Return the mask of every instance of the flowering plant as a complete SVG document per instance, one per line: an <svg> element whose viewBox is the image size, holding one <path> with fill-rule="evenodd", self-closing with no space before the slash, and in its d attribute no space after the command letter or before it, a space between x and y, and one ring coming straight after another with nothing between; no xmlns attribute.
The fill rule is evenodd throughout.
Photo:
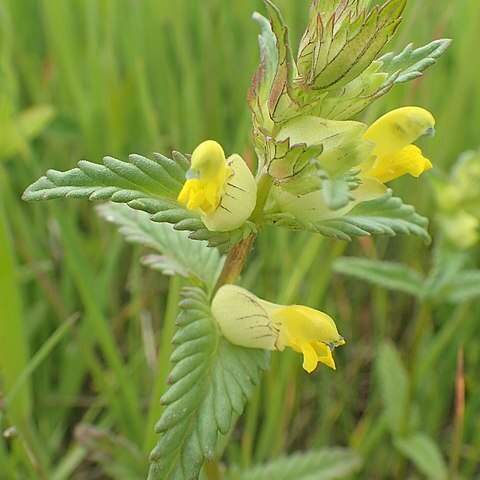
<svg viewBox="0 0 480 480"><path fill-rule="evenodd" d="M410 44L399 54L379 55L401 21L405 0L392 0L368 10L368 0L313 0L308 23L294 60L286 26L278 9L270 0L264 0L269 19L259 15L261 60L246 99L252 115L254 149L258 158L254 174L239 154L226 154L219 143L209 139L199 144L190 157L174 151L171 158L155 153L152 160L134 153L127 162L106 156L101 165L81 160L76 168L62 173L51 169L24 192L25 201L75 197L107 202L98 209L101 215L120 226L130 240L155 246L163 255L149 266L188 278L174 342L177 346L170 360L174 365L169 378L170 387L162 398L165 409L155 429L161 436L151 455L150 479L196 479L205 460L209 477L218 478L220 474L215 458L219 433L227 435L268 365L271 351L289 348L303 355L303 369L312 373L320 362L335 369L332 351L345 342L331 316L307 306L273 304L236 285L258 232L266 225L309 231L345 241L358 236L412 234L428 242L427 220L397 198L385 184L406 173L417 177L433 165L413 143L421 136L434 134L434 117L425 109L413 105L395 109L368 126L353 118L398 83L416 78L441 55L450 42L442 39L415 50ZM353 453L346 452L353 469L357 466Z"/></svg>

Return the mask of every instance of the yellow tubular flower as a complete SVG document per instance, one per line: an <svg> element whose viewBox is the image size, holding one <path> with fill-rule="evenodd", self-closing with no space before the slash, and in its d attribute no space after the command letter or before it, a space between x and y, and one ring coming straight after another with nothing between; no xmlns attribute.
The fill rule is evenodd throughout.
<svg viewBox="0 0 480 480"><path fill-rule="evenodd" d="M228 231L238 228L249 218L256 204L256 192L257 188L255 180L247 165L239 155L235 154L226 159L222 148L216 141L208 140L200 144L194 151L191 158L191 166L186 175L187 179L178 197L178 201L184 204L187 208L198 212L207 228L212 231Z"/></svg>
<svg viewBox="0 0 480 480"><path fill-rule="evenodd" d="M434 126L435 122L434 117L426 110L419 107L410 106L394 110L382 116L369 127L363 138L374 143L375 147L373 152L374 158L360 166L362 170L361 177L371 177L376 178L383 183L387 182L408 173L416 177L420 176L423 172L432 168L431 162L423 156L421 150L412 143L422 135L433 136L435 132Z"/></svg>
<svg viewBox="0 0 480 480"><path fill-rule="evenodd" d="M212 312L224 336L233 344L250 348L260 348L270 350L283 350L288 346L295 351L303 354L303 368L310 373L316 368L318 363L322 363L333 369L336 369L332 354L335 347L345 344L344 338L339 335L336 325L331 317L324 313L308 307L299 305L284 306L262 300L249 291L234 285L224 285L217 292L212 302Z"/></svg>
<svg viewBox="0 0 480 480"><path fill-rule="evenodd" d="M192 155L191 160L191 167L187 174L187 179L178 197L178 201L185 204L187 208L192 210L199 209L205 214L213 213L218 206L223 192L226 180L230 173L229 168L227 165L224 152L220 144L212 140L208 140L197 146Z"/></svg>

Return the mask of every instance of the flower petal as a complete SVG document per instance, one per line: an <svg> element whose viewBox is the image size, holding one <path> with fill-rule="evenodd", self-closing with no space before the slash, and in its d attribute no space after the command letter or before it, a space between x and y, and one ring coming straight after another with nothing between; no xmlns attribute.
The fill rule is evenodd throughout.
<svg viewBox="0 0 480 480"><path fill-rule="evenodd" d="M202 219L207 228L212 231L228 231L233 230L241 226L250 216L255 208L256 202L257 186L253 175L244 160L237 154L233 154L227 159L229 175L225 181L224 188L219 202L214 210L209 212Z"/></svg>
<svg viewBox="0 0 480 480"><path fill-rule="evenodd" d="M304 342L301 347L301 349L303 356L303 362L302 366L309 374L316 369L318 362L318 356L316 351L314 347L310 343Z"/></svg>
<svg viewBox="0 0 480 480"><path fill-rule="evenodd" d="M421 107L409 106L396 109L389 112L378 119L369 127L364 136L365 139L375 143L374 155L381 157L394 154L414 142L421 136L430 133L435 123L434 118L431 113Z"/></svg>
<svg viewBox="0 0 480 480"><path fill-rule="evenodd" d="M226 162L225 156L222 148L216 141L208 140L200 144L193 152L191 162L191 169L187 174L187 179L177 199L181 203L185 204L188 209L193 210L198 210L204 214L210 214L214 212L218 206L225 187L225 183L230 172ZM195 176L192 176L192 171L195 171Z"/></svg>
<svg viewBox="0 0 480 480"><path fill-rule="evenodd" d="M384 183L408 173L415 177L419 177L423 172L432 168L432 164L427 158L423 156L422 152L416 145L408 145L399 151L389 155L379 157L372 168L361 175L368 177L373 177Z"/></svg>
<svg viewBox="0 0 480 480"><path fill-rule="evenodd" d="M333 349L326 345L321 343L317 343L315 347L317 353L318 359L318 361L333 369L334 370L336 370L336 367L335 362L333 358L332 351Z"/></svg>

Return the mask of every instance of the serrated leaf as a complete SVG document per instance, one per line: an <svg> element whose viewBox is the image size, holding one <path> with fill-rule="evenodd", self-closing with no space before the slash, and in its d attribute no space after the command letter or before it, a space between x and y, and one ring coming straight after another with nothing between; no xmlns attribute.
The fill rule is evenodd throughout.
<svg viewBox="0 0 480 480"><path fill-rule="evenodd" d="M173 160L158 153L154 154L154 160L135 154L130 155L128 162L105 156L103 165L81 160L76 168L63 172L55 170L48 170L45 175L28 187L25 191L22 198L27 201L35 201L62 198L81 198L93 201L104 201L109 200L115 203L124 203L133 209L147 212L153 222L163 222L172 224L176 230L191 232L190 239L208 241L208 246L217 247L224 251L230 248L255 230L255 225L249 222L230 232L213 232L208 230L197 213L187 209L176 200L182 186L180 179L184 178L189 165L187 158L178 152L173 152Z"/></svg>
<svg viewBox="0 0 480 480"><path fill-rule="evenodd" d="M312 88L318 90L325 90L342 87L357 77L368 68L385 44L394 33L400 22L400 17L405 5L405 0L391 0L380 7L375 7L366 15L364 10L359 12L352 11L346 13L344 5L340 4L335 15L333 15L328 19L318 15L318 21L320 25L316 28L321 31L316 42L311 69L304 80Z"/></svg>
<svg viewBox="0 0 480 480"><path fill-rule="evenodd" d="M296 74L296 68L289 41L288 28L283 19L277 7L269 0L264 0L265 5L270 21L272 31L275 36L278 55L277 66L275 74L267 101L267 105L270 117L275 122L281 122L292 116L295 109L295 104L293 92L293 79Z"/></svg>
<svg viewBox="0 0 480 480"><path fill-rule="evenodd" d="M263 168L263 164L265 160L265 142L266 138L261 128L270 128L273 124L268 112L267 102L278 64L278 52L276 44L276 39L268 20L255 11L253 18L260 24L261 32L258 38L260 50L260 63L254 76L250 87L247 94L247 103L252 114L253 132L253 138L259 161L259 169Z"/></svg>
<svg viewBox="0 0 480 480"><path fill-rule="evenodd" d="M284 227L296 230L305 230L315 232L334 239L351 241L353 237L376 235L385 235L394 236L398 233L418 236L426 242L430 242L430 237L426 229L428 222L426 218L417 214L412 206L403 204L400 198L392 196L392 192L389 188L386 194L376 199L362 202L356 206L345 215L319 221L303 221L292 214L283 212L282 213L266 214L264 218L265 223Z"/></svg>
<svg viewBox="0 0 480 480"><path fill-rule="evenodd" d="M403 264L392 262L352 257L342 257L335 260L333 267L334 271L360 279L391 290L400 291L416 297L420 297L423 288L424 276L418 272Z"/></svg>
<svg viewBox="0 0 480 480"><path fill-rule="evenodd" d="M274 460L264 465L260 465L248 470L241 471L234 469L227 474L227 480L304 480L335 480L345 478L358 471L361 464L359 456L350 450L342 448L324 448L302 453L297 453Z"/></svg>
<svg viewBox="0 0 480 480"><path fill-rule="evenodd" d="M117 225L121 234L125 236L127 241L140 244L152 249L161 254L151 254L143 257L142 263L167 275L178 274L204 284L209 292L213 290L223 265L224 259L215 248L208 248L207 242L193 242L186 232L175 230L171 225L152 222L147 213L132 210L126 206L119 204L107 203L97 207L97 212L108 221Z"/></svg>
<svg viewBox="0 0 480 480"><path fill-rule="evenodd" d="M388 74L379 70L381 66L381 62L375 60L364 72L341 88L329 91L325 98L315 106L312 112L319 116L335 120L346 120L355 116L365 108L377 98L380 91L386 90L386 82Z"/></svg>
<svg viewBox="0 0 480 480"><path fill-rule="evenodd" d="M269 353L263 350L247 349L232 345L220 336L205 293L197 288L187 288L182 291L184 298L180 304L182 311L178 319L179 329L173 340L177 346L171 357L174 366L169 377L170 385L161 402L166 405L164 412L155 428L160 437L157 445L151 453L151 464L148 480L188 480L197 478L204 459L213 459L218 433L226 434L232 426L236 416L242 413L245 403L260 379L261 372L267 368L269 361Z"/></svg>
<svg viewBox="0 0 480 480"><path fill-rule="evenodd" d="M262 31L259 36L260 56L260 64L253 78L247 97L247 102L252 113L254 143L260 160L260 168L262 167L265 156L265 141L275 123L296 115L297 106L293 94L293 78L296 73L296 69L288 39L288 29L279 11L271 1L264 0L270 21L255 12L254 19L259 22Z"/></svg>
<svg viewBox="0 0 480 480"><path fill-rule="evenodd" d="M387 82L394 77L394 83L401 83L406 82L421 76L424 70L435 63L438 58L442 55L451 43L451 39L437 39L424 46L414 49L412 44L407 45L403 51L397 55L389 52L378 59L383 63L382 70L388 74Z"/></svg>
<svg viewBox="0 0 480 480"><path fill-rule="evenodd" d="M442 55L452 41L448 39L439 39L417 49L413 50L413 44L409 44L400 54L387 53L373 62L363 73L340 89L329 91L327 96L322 101L317 103L312 113L335 120L345 120L356 116L374 101L389 92L394 84L406 82L420 77L427 68L435 63L438 58Z"/></svg>
<svg viewBox="0 0 480 480"><path fill-rule="evenodd" d="M265 125L268 114L266 108L268 96L273 82L278 65L278 52L276 42L276 38L273 32L269 21L259 13L255 12L253 16L254 20L259 23L261 30L258 39L260 50L260 63L254 76L247 95L247 102L259 125Z"/></svg>
<svg viewBox="0 0 480 480"><path fill-rule="evenodd" d="M22 196L24 200L31 201L70 197L81 198L87 198L93 200L111 200L116 202L125 203L140 199L160 200L164 199L173 200L177 197L182 187L182 183L171 175L165 167L162 159L167 157L159 156L154 160L138 155L130 155L128 162L109 157L103 158L103 165L81 160L76 168L63 172L55 170L48 170L45 175L28 187ZM176 167L186 173L178 163Z"/></svg>
<svg viewBox="0 0 480 480"><path fill-rule="evenodd" d="M397 434L401 431L405 430L405 421L410 421L404 417L405 410L405 406L408 399L410 385L407 371L403 364L398 351L393 344L385 342L379 347L376 362L376 372L384 407L384 413L390 429L393 434Z"/></svg>
<svg viewBox="0 0 480 480"><path fill-rule="evenodd" d="M337 210L347 206L349 202L354 200L355 198L351 191L357 187L359 183L353 180L354 176L345 176L340 178L330 179L326 179L322 181L321 189L323 198L327 206L332 210Z"/></svg>
<svg viewBox="0 0 480 480"><path fill-rule="evenodd" d="M389 189L385 195L377 199L363 202L352 209L349 213L342 217L321 222L314 225L322 234L322 229L326 228L331 229L331 233L338 232L349 237L371 235L378 235L382 234L393 236L400 233L418 236L428 244L430 241L430 237L426 229L428 222L426 218L421 216L416 213L413 206L403 204L400 198L392 196L392 191ZM327 235L336 238L336 234L331 235Z"/></svg>
<svg viewBox="0 0 480 480"><path fill-rule="evenodd" d="M395 438L394 443L395 447L417 467L419 471L423 473L428 480L446 480L448 477L448 470L439 448L432 438L423 433L418 432L406 438Z"/></svg>

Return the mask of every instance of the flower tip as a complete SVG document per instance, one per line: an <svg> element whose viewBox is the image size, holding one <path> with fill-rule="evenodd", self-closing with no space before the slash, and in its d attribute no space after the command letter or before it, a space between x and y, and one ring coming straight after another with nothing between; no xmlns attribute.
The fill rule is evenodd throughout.
<svg viewBox="0 0 480 480"><path fill-rule="evenodd" d="M432 137L435 135L436 131L434 126L433 125L428 127L423 136Z"/></svg>
<svg viewBox="0 0 480 480"><path fill-rule="evenodd" d="M191 157L192 165L195 169L195 163L204 161L202 159L212 159L212 158L224 160L225 158L225 154L223 149L221 145L217 142L213 140L206 140L201 143L197 146L193 152Z"/></svg>
<svg viewBox="0 0 480 480"><path fill-rule="evenodd" d="M316 369L318 364L312 365L308 363L304 360L302 366L305 371L310 374L311 373Z"/></svg>

